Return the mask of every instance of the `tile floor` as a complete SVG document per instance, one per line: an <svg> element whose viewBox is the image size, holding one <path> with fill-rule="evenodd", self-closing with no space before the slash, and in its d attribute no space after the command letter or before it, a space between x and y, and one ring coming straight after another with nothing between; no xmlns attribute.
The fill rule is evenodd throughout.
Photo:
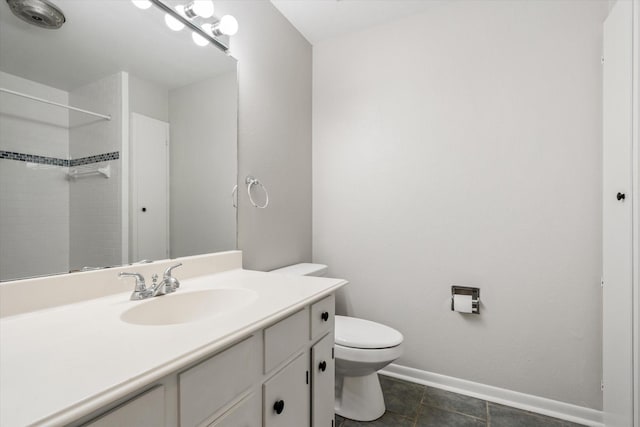
<svg viewBox="0 0 640 427"><path fill-rule="evenodd" d="M380 379L387 409L386 413L379 419L372 422L359 422L336 416L336 427L479 427L578 427L578 424L544 416L537 414L434 388L424 386L380 375Z"/></svg>

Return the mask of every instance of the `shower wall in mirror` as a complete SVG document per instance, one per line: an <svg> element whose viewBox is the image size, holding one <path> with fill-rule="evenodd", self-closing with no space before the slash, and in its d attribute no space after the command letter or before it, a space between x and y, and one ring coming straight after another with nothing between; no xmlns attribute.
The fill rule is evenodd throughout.
<svg viewBox="0 0 640 427"><path fill-rule="evenodd" d="M0 281L134 262L145 259L162 259L236 248L236 212L230 196L237 179L237 85L235 60L212 46L199 47L192 44L190 32L171 32L164 26L162 13L157 9L139 10L129 1L95 0L55 0L55 4L66 15L66 23L58 30L42 29L15 18L5 2L0 2L0 113ZM18 93L97 113L93 115L22 97Z"/></svg>

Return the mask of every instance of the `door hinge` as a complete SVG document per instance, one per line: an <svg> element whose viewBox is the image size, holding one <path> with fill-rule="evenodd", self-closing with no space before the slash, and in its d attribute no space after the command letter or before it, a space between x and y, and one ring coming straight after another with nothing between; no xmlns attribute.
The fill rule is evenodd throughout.
<svg viewBox="0 0 640 427"><path fill-rule="evenodd" d="M333 348L332 346L332 357L331 355L332 360L335 359L335 354L334 356L335 350L334 346Z"/></svg>
<svg viewBox="0 0 640 427"><path fill-rule="evenodd" d="M604 64L605 63L605 59L604 56L601 56L601 64Z"/></svg>
<svg viewBox="0 0 640 427"><path fill-rule="evenodd" d="M307 369L306 374L306 383L308 386L309 382L309 372Z"/></svg>
<svg viewBox="0 0 640 427"><path fill-rule="evenodd" d="M600 283L601 287L604 287L604 280L602 277Z"/></svg>
<svg viewBox="0 0 640 427"><path fill-rule="evenodd" d="M603 390L604 392L604 383L602 379L601 381L601 388L600 386L602 392Z"/></svg>

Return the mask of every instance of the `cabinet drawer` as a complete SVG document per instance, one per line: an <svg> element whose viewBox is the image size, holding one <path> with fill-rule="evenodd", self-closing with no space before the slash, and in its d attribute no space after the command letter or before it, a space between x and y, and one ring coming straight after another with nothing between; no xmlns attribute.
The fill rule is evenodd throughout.
<svg viewBox="0 0 640 427"><path fill-rule="evenodd" d="M259 381L260 375L262 350L259 336L255 335L220 353L182 373L178 375L180 424L183 427L199 425L215 412L246 390L253 384Z"/></svg>
<svg viewBox="0 0 640 427"><path fill-rule="evenodd" d="M244 398L223 415L214 421L209 427L262 427L261 401L255 393L251 393L250 395Z"/></svg>
<svg viewBox="0 0 640 427"><path fill-rule="evenodd" d="M301 354L263 385L263 413L264 427L308 427L310 422L310 391L307 383L308 353Z"/></svg>
<svg viewBox="0 0 640 427"><path fill-rule="evenodd" d="M265 347L264 362L264 373L268 372L283 362L296 351L304 346L308 341L309 315L309 310L306 306L304 309L294 314L272 326L264 330L264 343Z"/></svg>
<svg viewBox="0 0 640 427"><path fill-rule="evenodd" d="M319 337L328 332L333 330L335 319L335 298L333 294L315 303L311 306L310 339L314 339Z"/></svg>
<svg viewBox="0 0 640 427"><path fill-rule="evenodd" d="M110 427L114 426L125 427L156 426L165 426L165 390L163 386L159 386L127 402L95 420L86 424L85 427Z"/></svg>

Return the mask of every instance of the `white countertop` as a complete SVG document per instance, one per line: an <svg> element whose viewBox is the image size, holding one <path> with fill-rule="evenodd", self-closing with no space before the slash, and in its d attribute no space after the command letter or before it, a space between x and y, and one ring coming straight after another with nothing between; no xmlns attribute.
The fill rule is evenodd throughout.
<svg viewBox="0 0 640 427"><path fill-rule="evenodd" d="M177 293L158 298L171 298L175 295L212 288L242 288L256 291L257 299L235 310L188 323L157 326L143 326L126 323L119 318L122 313L137 304L143 304L151 300L135 302L129 300L129 292L7 317L0 319L0 426L61 425L77 419L95 410L238 340L335 291L347 282L340 279L291 276L237 269L229 271L182 280Z"/></svg>

